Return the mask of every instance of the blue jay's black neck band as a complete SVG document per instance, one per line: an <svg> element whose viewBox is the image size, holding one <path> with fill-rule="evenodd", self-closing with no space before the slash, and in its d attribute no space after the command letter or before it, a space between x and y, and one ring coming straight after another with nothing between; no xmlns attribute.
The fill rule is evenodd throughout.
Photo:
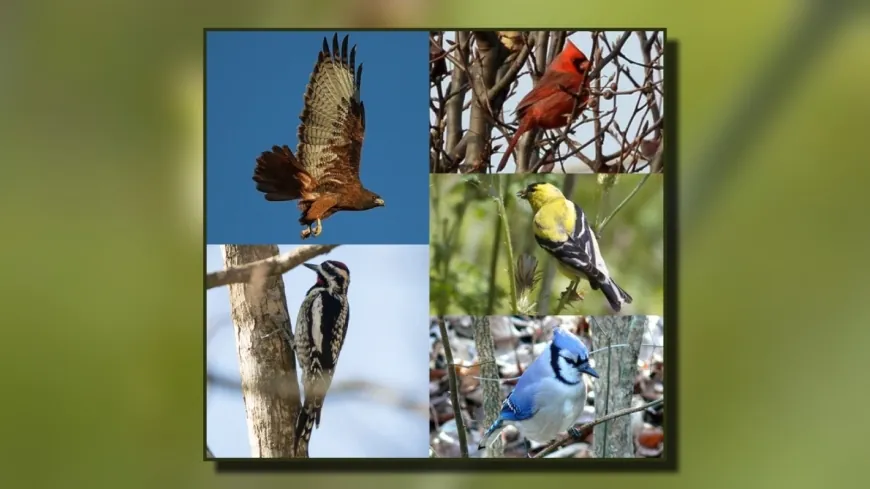
<svg viewBox="0 0 870 489"><path fill-rule="evenodd" d="M558 381L568 385L578 385L582 380L582 376L578 376L578 380L573 382L568 380L563 376L559 362L560 355L559 354L560 348L553 342L550 343L550 357L551 367ZM569 364L577 369L582 360L578 360L577 362L573 362L567 358L561 357Z"/></svg>

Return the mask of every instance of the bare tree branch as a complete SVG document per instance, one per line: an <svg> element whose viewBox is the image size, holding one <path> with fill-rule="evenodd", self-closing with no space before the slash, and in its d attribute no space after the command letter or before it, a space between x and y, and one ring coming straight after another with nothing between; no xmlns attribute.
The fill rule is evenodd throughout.
<svg viewBox="0 0 870 489"><path fill-rule="evenodd" d="M575 428L578 432L582 432L599 424L631 414L635 412L642 411L659 405L664 403L664 398L662 398L643 405L625 409L603 416L589 423L587 423ZM572 435L562 435L560 438L548 445L532 458L542 458L559 449L575 441Z"/></svg>
<svg viewBox="0 0 870 489"><path fill-rule="evenodd" d="M253 277L261 275L266 276L280 275L313 258L328 253L340 245L304 245L282 255L270 257L256 262L243 264L206 274L206 290L219 286L237 283L249 283Z"/></svg>
<svg viewBox="0 0 870 489"><path fill-rule="evenodd" d="M451 347L449 342L448 331L443 317L438 319L447 367L450 388L450 392L458 435L461 455L463 459L469 456L468 450L467 435L462 413L459 396L457 375Z"/></svg>
<svg viewBox="0 0 870 489"><path fill-rule="evenodd" d="M414 401L391 387L360 379L334 382L328 390L330 399L334 399L341 395L357 395L364 396L368 401L395 407L423 415L429 415L429 405ZM211 373L207 373L207 381L211 386L229 390L237 390L241 388L241 384L231 378ZM283 382L274 382L269 384L264 384L257 387L268 393L274 394L282 389Z"/></svg>

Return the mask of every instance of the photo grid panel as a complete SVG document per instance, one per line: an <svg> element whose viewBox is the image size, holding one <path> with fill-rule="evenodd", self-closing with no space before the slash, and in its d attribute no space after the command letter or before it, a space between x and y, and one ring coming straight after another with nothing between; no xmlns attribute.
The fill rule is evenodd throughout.
<svg viewBox="0 0 870 489"><path fill-rule="evenodd" d="M471 31L394 30L390 31L207 29L205 35L205 193L204 458L230 467L265 467L257 459L284 459L287 470L337 470L446 469L513 470L545 463L552 467L596 467L596 459L623 459L623 469L668 470L674 468L674 420L664 406L664 350L673 351L672 280L666 281L666 207L673 186L664 167L672 160L665 141L665 30ZM548 461L504 465L505 458L544 458Z"/></svg>
<svg viewBox="0 0 870 489"><path fill-rule="evenodd" d="M626 467L669 470L674 467L672 440L665 444L668 412L664 408L664 360L666 319L665 180L665 31L653 29L640 31L430 31L430 299L429 350L430 455L442 459L474 459L484 468L486 459L547 458L560 467L584 467L598 459L625 459ZM594 459L583 464L567 460L574 458Z"/></svg>
<svg viewBox="0 0 870 489"><path fill-rule="evenodd" d="M205 160L206 216L204 364L205 459L236 467L256 459L288 459L289 469L390 468L398 458L427 460L429 455L428 408L428 338L413 326L429 317L429 172L426 166L428 99L428 31L319 31L214 29L205 31Z"/></svg>

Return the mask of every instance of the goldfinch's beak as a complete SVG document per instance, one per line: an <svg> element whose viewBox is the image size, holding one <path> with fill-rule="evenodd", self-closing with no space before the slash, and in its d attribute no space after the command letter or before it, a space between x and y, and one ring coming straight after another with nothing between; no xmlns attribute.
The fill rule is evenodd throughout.
<svg viewBox="0 0 870 489"><path fill-rule="evenodd" d="M385 202L383 199L379 198L378 198L374 200L374 203L378 206L385 206Z"/></svg>
<svg viewBox="0 0 870 489"><path fill-rule="evenodd" d="M525 189L522 190L516 193L516 196L521 199L526 199L527 197L527 193Z"/></svg>
<svg viewBox="0 0 870 489"><path fill-rule="evenodd" d="M303 263L303 267L304 266L316 272L319 272L320 268L319 265L317 265L309 263Z"/></svg>

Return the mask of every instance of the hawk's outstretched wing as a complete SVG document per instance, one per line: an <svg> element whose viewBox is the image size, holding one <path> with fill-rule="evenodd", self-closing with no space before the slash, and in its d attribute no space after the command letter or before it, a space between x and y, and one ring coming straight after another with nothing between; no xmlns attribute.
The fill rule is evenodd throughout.
<svg viewBox="0 0 870 489"><path fill-rule="evenodd" d="M365 129L365 119L364 106L360 98L362 63L357 70L355 63L356 45L348 52L348 36L344 37L340 47L336 33L333 38L331 52L326 37L310 78L304 98L304 107L300 117L301 123L298 129L298 140L297 155L305 170L321 185L338 185L359 184L359 168Z"/></svg>

